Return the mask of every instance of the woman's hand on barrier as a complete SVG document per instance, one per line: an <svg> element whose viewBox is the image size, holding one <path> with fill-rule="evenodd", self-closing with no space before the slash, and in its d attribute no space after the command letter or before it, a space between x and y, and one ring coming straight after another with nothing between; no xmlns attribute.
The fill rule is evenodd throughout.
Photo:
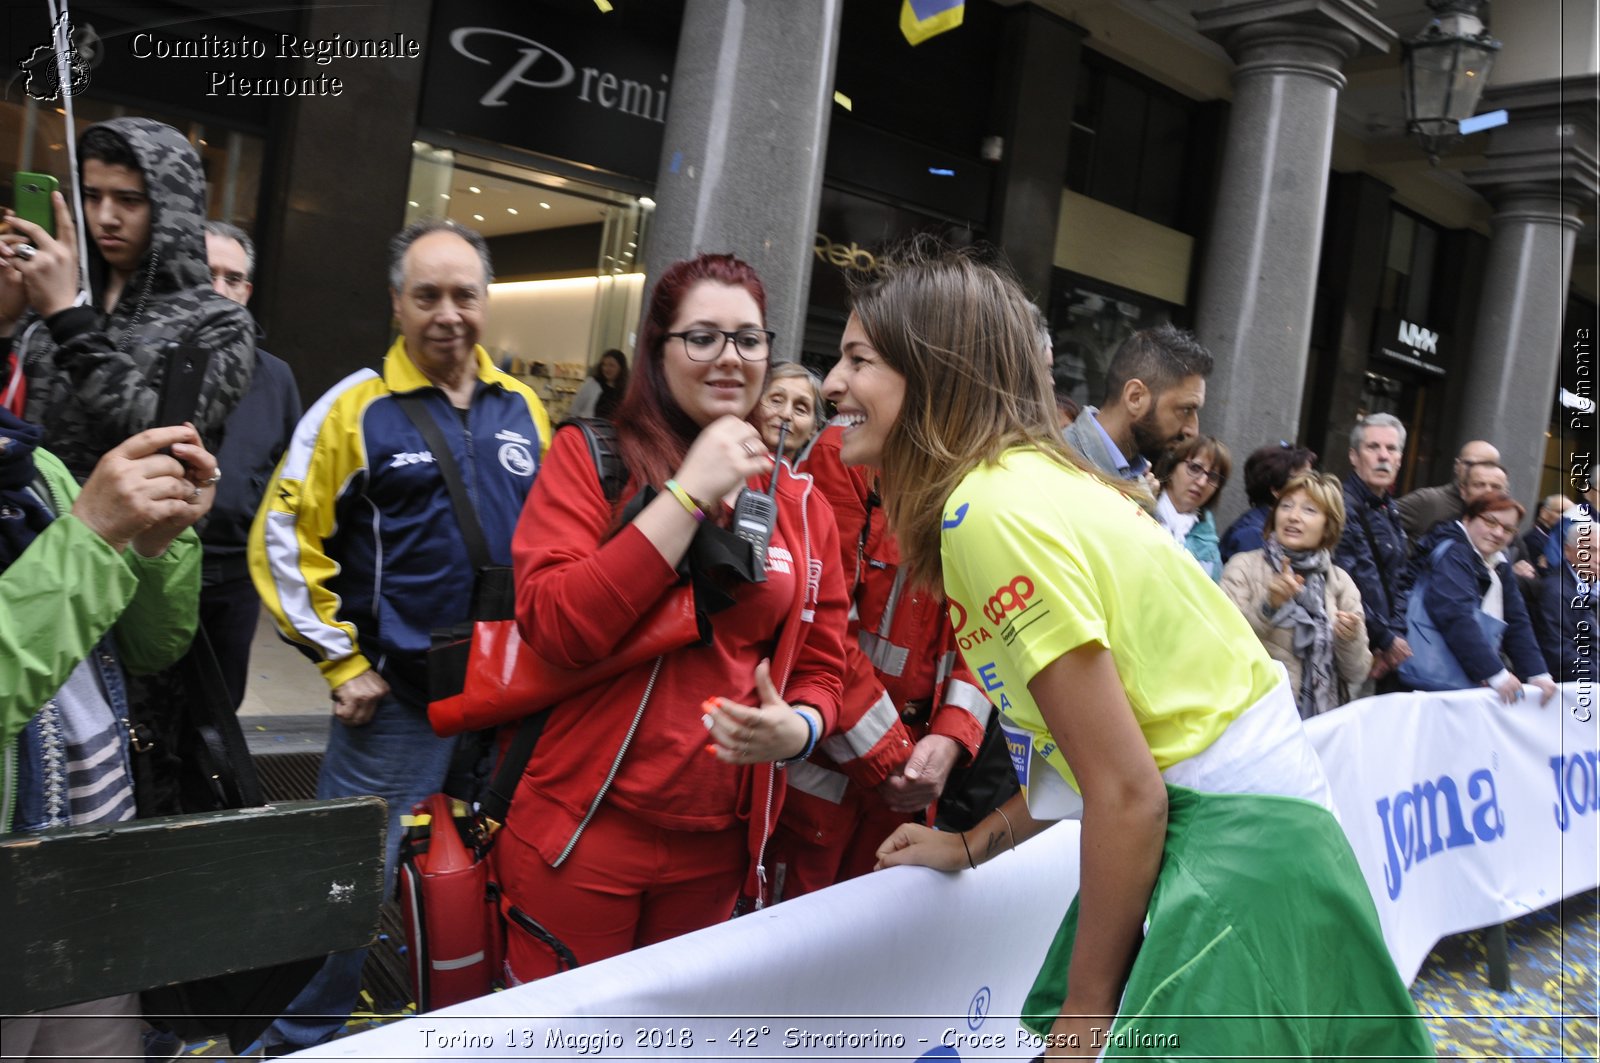
<svg viewBox="0 0 1600 1063"><path fill-rule="evenodd" d="M1508 671L1503 671L1500 675L1485 682L1496 693L1503 704L1511 704L1518 700L1522 697L1522 682Z"/></svg>
<svg viewBox="0 0 1600 1063"><path fill-rule="evenodd" d="M709 699L703 704L704 718L712 739L708 750L725 763L741 765L777 761L795 756L804 749L810 737L811 729L798 713L813 711L805 709L797 710L785 701L771 681L769 661L763 660L755 669L756 693L761 702L756 706L745 706L722 697ZM813 717L812 726L818 726L821 722Z"/></svg>
<svg viewBox="0 0 1600 1063"><path fill-rule="evenodd" d="M680 486L697 501L713 504L753 476L765 474L772 469L773 463L757 429L748 422L726 414L703 429L690 448L674 477Z"/></svg>
<svg viewBox="0 0 1600 1063"><path fill-rule="evenodd" d="M958 833L939 831L917 824L903 824L877 848L875 870L898 865L924 866L944 871L957 871L970 867L967 847Z"/></svg>
<svg viewBox="0 0 1600 1063"><path fill-rule="evenodd" d="M1539 675L1528 680L1529 684L1534 686L1541 690L1542 694L1540 701L1541 706L1547 705L1558 693L1558 686L1549 675Z"/></svg>

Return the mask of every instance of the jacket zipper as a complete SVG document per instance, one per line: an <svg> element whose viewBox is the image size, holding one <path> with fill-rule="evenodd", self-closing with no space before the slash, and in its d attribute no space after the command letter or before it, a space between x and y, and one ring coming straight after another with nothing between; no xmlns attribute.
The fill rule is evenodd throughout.
<svg viewBox="0 0 1600 1063"><path fill-rule="evenodd" d="M664 656L657 656L636 713L607 775L584 817L561 853L551 866L560 867L572 852L585 829L596 813L620 769L621 764L642 719L642 715L649 700L664 660Z"/></svg>
<svg viewBox="0 0 1600 1063"><path fill-rule="evenodd" d="M772 831L772 803L776 782L777 765L771 761L767 763L768 782L763 809L763 824L762 839L756 855L757 894L754 903L754 911L762 910L765 904L766 874L764 856ZM811 572L811 559L808 506L809 497L814 481L806 475L806 485L802 493L801 506L803 556L806 567L802 591L802 612L805 607ZM780 695L784 695L791 675L794 659L792 654L782 672L781 681L777 684ZM820 575L817 594L820 599ZM791 472L791 477L800 478Z"/></svg>

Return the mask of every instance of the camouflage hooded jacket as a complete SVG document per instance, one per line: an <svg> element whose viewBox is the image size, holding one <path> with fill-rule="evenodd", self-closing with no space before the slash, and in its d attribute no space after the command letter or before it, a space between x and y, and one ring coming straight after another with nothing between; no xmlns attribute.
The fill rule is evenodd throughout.
<svg viewBox="0 0 1600 1063"><path fill-rule="evenodd" d="M212 291L203 233L206 183L196 152L176 129L146 118L117 118L98 125L119 135L139 161L151 207L151 245L109 316L99 310L109 268L93 239L86 241L94 296L91 305L69 308L43 321L28 319L18 328L18 350L28 379L27 419L45 426L45 444L82 481L102 455L129 436L153 425L167 347L184 344L210 350L210 362L194 421L212 452L218 450L226 417L246 391L256 361L254 323L246 309Z"/></svg>

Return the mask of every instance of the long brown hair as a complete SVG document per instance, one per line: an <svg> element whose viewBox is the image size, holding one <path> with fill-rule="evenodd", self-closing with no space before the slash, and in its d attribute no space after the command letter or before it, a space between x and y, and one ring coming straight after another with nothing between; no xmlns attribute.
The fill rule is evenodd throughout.
<svg viewBox="0 0 1600 1063"><path fill-rule="evenodd" d="M635 361L626 392L614 415L621 457L638 485L660 484L673 475L701 430L677 404L664 377L663 352L665 337L684 295L698 283L708 281L746 290L754 300L765 323L765 288L752 266L730 254L701 254L692 259L678 261L666 269L655 283L640 332Z"/></svg>
<svg viewBox="0 0 1600 1063"><path fill-rule="evenodd" d="M1077 468L1111 484L1076 455L1060 436L1049 367L1040 354L1037 329L1026 293L1009 273L980 261L971 250L948 250L924 239L883 256L880 270L853 289L853 310L876 351L905 379L906 388L899 418L885 436L881 469L885 510L908 571L915 583L941 587L940 534L943 506L962 479L977 465L998 460L1006 450L1020 446L1034 448L1065 467Z"/></svg>

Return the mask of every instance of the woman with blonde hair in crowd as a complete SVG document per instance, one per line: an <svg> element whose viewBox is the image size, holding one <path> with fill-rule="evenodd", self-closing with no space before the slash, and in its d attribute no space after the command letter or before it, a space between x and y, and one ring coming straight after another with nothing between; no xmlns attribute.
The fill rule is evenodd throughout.
<svg viewBox="0 0 1600 1063"><path fill-rule="evenodd" d="M780 426L787 423L782 457L793 462L816 436L824 422L821 382L811 370L796 362L773 364L768 371L762 398L750 415L751 422L761 434L762 440L769 451L777 452Z"/></svg>
<svg viewBox="0 0 1600 1063"><path fill-rule="evenodd" d="M1212 436L1194 436L1182 441L1158 462L1154 473L1162 488L1155 511L1156 518L1214 582L1220 579L1222 571L1220 544L1212 509L1231 473L1231 454L1224 443Z"/></svg>
<svg viewBox="0 0 1600 1063"><path fill-rule="evenodd" d="M1091 1056L1127 1028L1162 1029L1191 1057L1432 1055L1431 1044L1384 944L1370 893L1331 808L1331 796L1281 673L1221 592L1120 489L1084 467L1062 440L1026 297L1016 281L966 254L926 252L887 263L859 289L825 393L846 423L840 457L881 468L885 507L914 585L946 594L964 658L997 705L1024 789L966 833L903 825L879 848L880 866L913 863L955 872L996 856L1063 817L1081 816L1079 889L1023 1009L1026 1025L1046 1036L1049 1057Z"/></svg>
<svg viewBox="0 0 1600 1063"><path fill-rule="evenodd" d="M1339 540L1346 518L1342 488L1336 476L1304 472L1288 481L1266 520L1264 548L1234 555L1225 566L1221 583L1270 654L1285 666L1301 717L1309 718L1344 704L1370 673L1371 657L1359 591L1350 575L1331 562L1331 551Z"/></svg>

